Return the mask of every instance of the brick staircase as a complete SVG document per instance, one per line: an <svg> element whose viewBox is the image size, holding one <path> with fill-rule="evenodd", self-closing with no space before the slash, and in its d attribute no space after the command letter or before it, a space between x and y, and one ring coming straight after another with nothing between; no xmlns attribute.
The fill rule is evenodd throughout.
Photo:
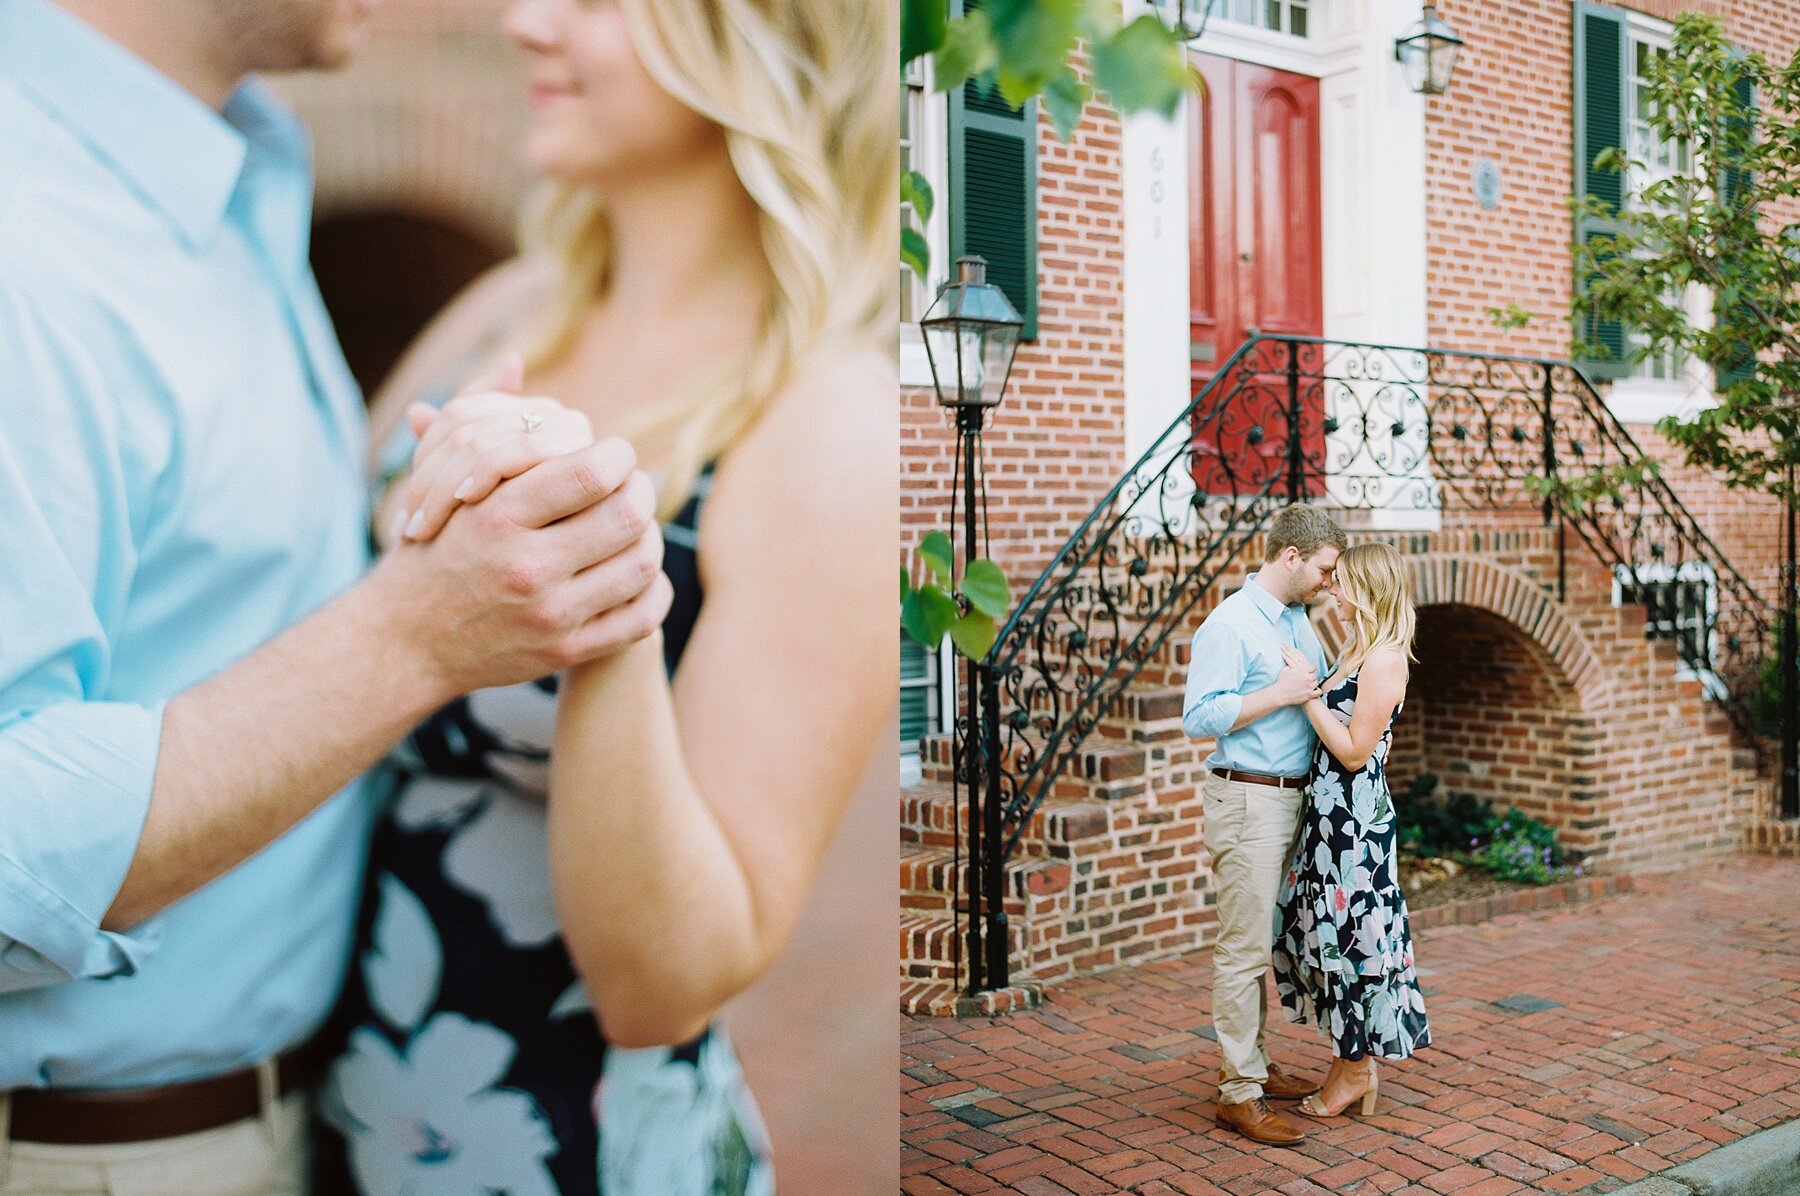
<svg viewBox="0 0 1800 1196"><path fill-rule="evenodd" d="M1013 987L970 999L960 994L953 910L965 900L967 862L954 864L959 811L952 806L950 741L940 736L922 744L922 780L900 792L902 1003L907 1012L985 1017L1037 1004L1040 986L1073 976L1200 949L1209 944L1216 919L1209 862L1202 845L1200 788L1211 743L1189 740L1179 724L1192 630L1239 576L1210 587L1182 627L1147 655L1136 678L1100 721L1030 819L1004 874ZM1681 662L1672 641L1646 639L1643 608L1611 605L1611 572L1591 559L1568 560L1566 601L1558 601L1554 533L1537 529L1520 532L1440 532L1409 536L1399 547L1416 561L1413 582L1422 605L1476 609L1529 639L1544 668L1560 677L1563 704L1548 727L1566 760L1539 784L1543 804L1517 783L1466 777L1456 781L1553 820L1564 840L1588 855L1590 871L1637 871L1745 849L1800 855L1800 833L1771 819L1772 787L1697 679L1680 679ZM1514 759L1505 721L1492 727L1496 778ZM1659 774L1638 779L1640 757L1670 755ZM1320 621L1324 640L1335 651L1329 619ZM1421 691L1418 705L1437 700Z"/></svg>

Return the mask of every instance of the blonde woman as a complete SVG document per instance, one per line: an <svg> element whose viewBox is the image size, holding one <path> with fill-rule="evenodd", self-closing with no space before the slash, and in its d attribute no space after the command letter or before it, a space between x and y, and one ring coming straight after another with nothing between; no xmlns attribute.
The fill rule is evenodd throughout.
<svg viewBox="0 0 1800 1196"><path fill-rule="evenodd" d="M893 5L854 0L516 0L505 29L529 57L533 119L526 151L545 187L525 219L525 255L476 285L428 330L379 400L375 421L387 468L411 479L393 487L379 526L407 553L451 519L485 518L496 483L603 435L618 474L655 478L671 610L656 640L531 685L478 692L442 711L410 739L391 810L377 834L360 950L345 1000L351 1036L327 1092L327 1117L342 1131L355 1184L366 1195L730 1196L774 1190L766 1141L715 1013L773 962L794 926L819 863L897 693L891 565L897 506L893 281L897 129Z"/></svg>
<svg viewBox="0 0 1800 1196"><path fill-rule="evenodd" d="M1394 720L1404 700L1416 619L1399 554L1391 545L1375 543L1352 546L1339 556L1332 591L1337 617L1347 625L1349 647L1318 695L1302 706L1319 739L1295 852L1278 898L1273 961L1280 998L1291 1020L1311 1022L1326 1030L1335 1054L1320 1092L1303 1099L1298 1109L1314 1117L1344 1114L1358 1101L1365 1117L1374 1111L1378 1088L1374 1058L1404 1058L1431 1040L1417 979L1405 903L1396 878L1396 823L1385 771Z"/></svg>

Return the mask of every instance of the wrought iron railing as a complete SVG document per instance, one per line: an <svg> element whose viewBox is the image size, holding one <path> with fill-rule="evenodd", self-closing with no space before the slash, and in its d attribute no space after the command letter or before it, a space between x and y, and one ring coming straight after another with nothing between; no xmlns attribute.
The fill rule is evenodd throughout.
<svg viewBox="0 0 1800 1196"><path fill-rule="evenodd" d="M1021 599L980 670L980 725L958 727L959 772L986 808L972 825L988 828L969 880L971 990L1007 984L1002 872L1034 813L1103 719L1272 516L1291 501L1315 501L1329 510L1385 512L1390 526L1427 526L1446 509L1489 511L1497 525L1561 524L1616 574L1627 598L1656 594L1672 578L1711 598L1661 628L1741 732L1753 732L1748 699L1772 645L1773 610L1702 529L1661 475L1628 472L1644 455L1579 368L1565 361L1258 335L1239 348L1091 512ZM1575 482L1599 470L1618 479L1618 496L1583 502Z"/></svg>

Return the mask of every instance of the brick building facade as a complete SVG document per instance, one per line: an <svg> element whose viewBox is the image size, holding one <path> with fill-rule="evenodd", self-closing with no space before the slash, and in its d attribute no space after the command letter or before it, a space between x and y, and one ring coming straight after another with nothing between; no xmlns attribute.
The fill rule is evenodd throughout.
<svg viewBox="0 0 1800 1196"><path fill-rule="evenodd" d="M1679 8L1703 7L1721 17L1733 42L1784 63L1800 46L1800 9L1770 0L1636 0L1596 7L1564 0L1450 1L1438 9L1465 40L1450 92L1427 98L1407 91L1392 46L1419 14L1408 0L1287 0L1272 6L1221 4L1195 54L1216 106L1239 75L1296 82L1295 94L1317 97L1316 156L1318 272L1319 324L1303 331L1333 340L1568 359L1578 109L1576 27L1585 12L1618 34L1628 132L1637 55L1657 53ZM1515 493L1512 502L1343 513L1355 536L1388 537L1406 554L1420 614L1416 667L1390 765L1396 788L1419 772L1549 820L1592 870L1655 869L1793 836L1774 816L1772 778L1671 643L1682 615L1649 615L1580 536ZM1172 122L1146 116L1122 122L1096 105L1066 145L1040 124L1035 204L1038 337L1020 348L1012 385L986 436L990 549L1021 592L1191 399L1212 346L1202 322L1222 243L1248 259L1264 252L1266 230L1222 242L1211 198L1222 136L1278 145L1280 126L1217 120L1198 102ZM1192 628L1262 554L1252 539L1154 653L1048 791L1006 869L1015 977L1033 983L1206 946L1214 914L1198 792L1209 744L1190 742L1180 729L1180 690ZM1711 378L1695 363L1672 362L1600 384L1599 398L1646 454L1659 458L1679 502L1752 588L1771 601L1778 594L1783 530L1778 505L1678 466L1651 423L1705 402ZM902 782L902 966L909 1009L949 1008L954 838L948 742L924 738L919 780ZM950 521L951 434L919 355L902 333L903 535L908 542ZM1711 566L1658 574L1716 601ZM920 91L913 159L930 168L933 124ZM1532 318L1506 330L1489 313L1515 304ZM941 726L951 712L941 701L908 727ZM1262 180L1253 145L1234 168ZM938 258L958 247L934 227Z"/></svg>

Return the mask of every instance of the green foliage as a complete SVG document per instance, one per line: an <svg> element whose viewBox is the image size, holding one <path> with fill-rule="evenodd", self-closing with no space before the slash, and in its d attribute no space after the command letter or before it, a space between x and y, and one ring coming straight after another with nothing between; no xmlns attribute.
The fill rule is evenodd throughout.
<svg viewBox="0 0 1800 1196"><path fill-rule="evenodd" d="M1577 871L1565 863L1562 850L1556 842L1553 828L1542 821L1510 809L1492 828L1488 841L1473 857L1471 862L1500 878L1541 885L1567 879Z"/></svg>
<svg viewBox="0 0 1800 1196"><path fill-rule="evenodd" d="M1654 457L1641 457L1634 460L1596 468L1585 474L1567 473L1555 477L1529 476L1523 480L1528 492L1541 498L1551 498L1566 511L1579 512L1592 505L1612 499L1630 489L1640 487L1661 474L1661 463Z"/></svg>
<svg viewBox="0 0 1800 1196"><path fill-rule="evenodd" d="M1550 825L1514 809L1497 816L1491 803L1468 793L1437 794L1439 778L1426 773L1414 779L1403 796L1396 799L1395 808L1400 850L1414 854L1450 858L1501 878L1535 884L1553 883L1581 873L1579 865L1569 865Z"/></svg>
<svg viewBox="0 0 1800 1196"><path fill-rule="evenodd" d="M1781 662L1785 638L1779 625L1767 654L1763 658L1748 692L1748 706L1752 725L1757 733L1774 738L1781 734Z"/></svg>
<svg viewBox="0 0 1800 1196"><path fill-rule="evenodd" d="M909 639L936 651L947 634L958 652L974 660L985 658L997 637L1000 622L1010 609L1010 587L1001 569L992 561L982 557L969 563L960 579L954 576L954 549L948 534L934 530L924 537L915 552L915 569L900 568L901 625Z"/></svg>
<svg viewBox="0 0 1800 1196"><path fill-rule="evenodd" d="M1503 307L1488 308L1487 313L1491 321L1498 327L1504 330L1515 330L1528 326L1535 317L1533 313L1514 302L1510 302Z"/></svg>
<svg viewBox="0 0 1800 1196"><path fill-rule="evenodd" d="M1396 798L1395 809L1400 849L1424 855L1451 856L1474 849L1486 838L1495 821L1491 802L1479 800L1470 793L1453 793L1439 799L1436 794L1439 781L1435 775L1423 774L1412 781L1404 795Z"/></svg>
<svg viewBox="0 0 1800 1196"><path fill-rule="evenodd" d="M1793 133L1800 110L1800 53L1784 67L1731 47L1717 18L1688 12L1677 19L1672 52L1654 62L1647 82L1653 135L1685 147L1686 168L1635 187L1631 203L1619 211L1590 196L1575 202L1578 217L1610 222L1617 231L1593 237L1578 249L1577 276L1588 280L1572 305L1578 329L1590 316L1620 321L1644 339L1640 353L1663 354L1674 348L1714 370L1716 404L1692 417L1667 417L1657 426L1691 464L1712 471L1728 485L1775 493L1791 504L1797 500L1787 473L1800 454L1800 225L1777 226L1771 216L1800 200L1800 140ZM1645 178L1646 165L1612 148L1596 156L1594 168ZM1688 315L1687 292L1692 285L1711 291L1712 318L1696 321ZM1602 356L1598 345L1578 346L1588 356Z"/></svg>
<svg viewBox="0 0 1800 1196"><path fill-rule="evenodd" d="M1115 0L992 0L951 20L943 0L902 0L902 63L931 54L937 90L950 90L976 78L984 86L995 86L1014 109L1040 95L1062 139L1070 137L1093 90L1076 72L1070 62L1082 38L1088 42L1098 91L1122 114L1155 111L1172 116L1185 92L1195 86L1198 76L1189 69L1181 42L1149 14L1123 25Z"/></svg>

